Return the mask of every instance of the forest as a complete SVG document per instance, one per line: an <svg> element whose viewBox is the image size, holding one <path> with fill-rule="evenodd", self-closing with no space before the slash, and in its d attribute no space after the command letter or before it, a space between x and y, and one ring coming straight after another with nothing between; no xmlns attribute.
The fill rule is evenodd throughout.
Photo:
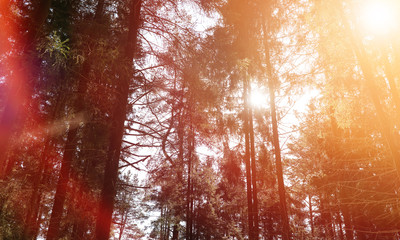
<svg viewBox="0 0 400 240"><path fill-rule="evenodd" d="M400 77L400 2L396 0L92 0L0 0L0 240L64 239L81 240L153 239L158 240L296 240L336 239L341 240L400 239Z"/></svg>

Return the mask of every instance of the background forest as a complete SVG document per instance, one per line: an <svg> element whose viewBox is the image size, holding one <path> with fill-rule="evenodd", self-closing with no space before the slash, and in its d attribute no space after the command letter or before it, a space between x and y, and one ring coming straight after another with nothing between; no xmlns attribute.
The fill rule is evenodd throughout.
<svg viewBox="0 0 400 240"><path fill-rule="evenodd" d="M0 0L0 239L99 239L158 239L163 240L272 239L400 239L400 55L400 3L395 0L252 0Z"/></svg>

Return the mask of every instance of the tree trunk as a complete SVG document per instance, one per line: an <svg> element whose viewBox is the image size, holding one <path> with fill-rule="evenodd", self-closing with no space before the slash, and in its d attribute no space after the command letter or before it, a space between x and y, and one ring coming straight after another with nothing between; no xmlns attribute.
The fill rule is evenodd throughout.
<svg viewBox="0 0 400 240"><path fill-rule="evenodd" d="M178 240L179 238L179 232L177 223L175 223L173 227L173 231L172 240Z"/></svg>
<svg viewBox="0 0 400 240"><path fill-rule="evenodd" d="M59 229L62 216L64 208L64 205L69 179L72 159L76 149L76 145L78 128L69 129L62 161L58 180L51 214L49 226L46 239L49 240L58 239Z"/></svg>
<svg viewBox="0 0 400 240"><path fill-rule="evenodd" d="M192 121L192 116L191 116L193 112L192 107L189 107L190 110L189 114L191 115L189 116L190 126L188 140L188 176L187 189L188 187L187 194L187 210L186 208L187 219L186 224L187 222L186 231L186 239L188 240L192 240L193 238L193 186L194 188L192 177L193 167L194 161L193 163L195 140L194 131ZM190 106L191 102L189 102L189 106Z"/></svg>
<svg viewBox="0 0 400 240"><path fill-rule="evenodd" d="M285 187L284 183L281 156L281 152L279 140L278 125L277 114L275 102L275 90L276 80L273 75L272 63L270 59L269 38L268 34L270 34L266 26L264 31L265 51L265 55L266 59L268 83L269 88L271 111L271 116L273 135L273 140L275 157L276 165L276 171L278 183L278 190L280 202L280 207L282 222L282 239L285 240L290 239L290 229L287 209L286 200Z"/></svg>
<svg viewBox="0 0 400 240"><path fill-rule="evenodd" d="M325 238L328 239L334 239L334 232L332 224L331 213L329 207L326 206L325 201L327 202L329 201L327 198L327 194L321 194L320 199L320 209L321 221L324 227L325 233Z"/></svg>
<svg viewBox="0 0 400 240"><path fill-rule="evenodd" d="M253 121L253 110L251 106L250 106L248 110L249 110L249 122L250 134L251 156L251 169L252 177L251 175L252 182L253 204L253 220L254 240L258 240L259 236L259 220L258 211L257 182L257 177L256 173L257 171L256 167L255 148L254 130ZM248 88L248 92L251 93L251 85L249 85Z"/></svg>
<svg viewBox="0 0 400 240"><path fill-rule="evenodd" d="M192 220L191 201L192 203L191 196L192 196L191 191L191 179L192 167L191 150L191 146L189 146L189 154L188 161L187 184L186 203L186 238L187 240L191 240L192 238Z"/></svg>
<svg viewBox="0 0 400 240"><path fill-rule="evenodd" d="M119 95L116 99L120 100L115 106L115 110L113 114L112 129L110 139L110 144L107 156L103 184L101 194L99 207L96 222L95 239L100 240L105 240L109 239L111 224L116 192L116 186L118 178L118 168L122 143L124 132L124 125L126 118L128 98L129 98L129 82L131 75L126 77L122 77L117 85L117 92ZM130 8L128 38L126 44L124 62L127 61L133 67L133 59L136 54L136 48L139 25L140 25L140 17L142 1L140 0L132 0Z"/></svg>
<svg viewBox="0 0 400 240"><path fill-rule="evenodd" d="M44 185L47 180L49 171L51 167L49 163L48 163L50 159L49 155L50 151L53 146L53 142L51 136L47 138L44 144L44 148L41 155L39 163L39 169L36 176L34 178L32 186L32 191L27 212L26 217L24 228L24 239L33 239L36 231L37 233L37 219L42 195L42 191L40 188L40 186ZM61 101L63 94L59 94L55 100L56 104L50 115L51 120L55 119L56 115L64 104ZM47 136L50 136L49 132L47 132Z"/></svg>
<svg viewBox="0 0 400 240"><path fill-rule="evenodd" d="M344 240L343 227L342 227L343 225L341 216L340 211L337 211L336 214L338 219L339 231L339 236L340 240Z"/></svg>
<svg viewBox="0 0 400 240"><path fill-rule="evenodd" d="M312 199L311 195L308 195L309 209L309 215L311 230L311 239L314 239L314 221L313 214L312 203Z"/></svg>
<svg viewBox="0 0 400 240"><path fill-rule="evenodd" d="M49 148L50 148L52 144L51 140L47 140L44 147L41 158L41 161L39 161L39 168L33 181L31 194L29 202L29 206L27 206L27 210L25 219L23 235L25 239L33 239L33 235L35 231L37 213L38 213L42 192L40 188L43 179L46 172L46 167L48 159Z"/></svg>
<svg viewBox="0 0 400 240"><path fill-rule="evenodd" d="M62 161L59 179L57 184L56 193L54 198L54 202L47 235L47 240L57 239L60 225L61 218L63 213L63 208L65 200L67 188L70 176L71 166L73 156L77 147L78 127L82 120L83 119L76 119L74 124L75 126L69 126L67 139L64 153ZM84 109L84 99L89 83L87 79L90 71L90 64L88 60L83 63L82 70L83 76L79 79L77 93L77 97L73 105L75 110L75 113L80 114ZM105 0L99 0L96 9L96 14L94 18L97 22L102 17L97 14L102 14L104 5L103 2Z"/></svg>
<svg viewBox="0 0 400 240"><path fill-rule="evenodd" d="M269 82L271 83L269 84L270 94L271 114L273 130L273 135L274 149L276 165L277 176L278 182L278 188L280 203L280 208L283 226L282 224L282 238L285 240L290 239L290 231L288 215L286 203L285 188L283 176L283 171L281 159L281 152L280 148L278 128L276 112L275 99L275 91L270 77Z"/></svg>
<svg viewBox="0 0 400 240"><path fill-rule="evenodd" d="M248 102L248 83L247 76L245 76L244 83L244 94L243 99L244 97L244 123L245 145L245 154L244 158L246 171L246 182L247 190L248 212L248 223L249 235L249 239L252 240L254 239L254 219L253 215L254 209L253 210L252 187L252 179L250 157L250 145L249 140L250 142L249 129L249 112L248 107L249 109Z"/></svg>
<svg viewBox="0 0 400 240"><path fill-rule="evenodd" d="M341 196L339 196L343 199L346 199L346 202L343 202L340 206L343 216L345 234L346 238L346 240L350 240L354 239L353 226L348 202L349 202L350 195L351 195L348 188L347 188L345 184L344 189L342 186L341 192L340 190Z"/></svg>

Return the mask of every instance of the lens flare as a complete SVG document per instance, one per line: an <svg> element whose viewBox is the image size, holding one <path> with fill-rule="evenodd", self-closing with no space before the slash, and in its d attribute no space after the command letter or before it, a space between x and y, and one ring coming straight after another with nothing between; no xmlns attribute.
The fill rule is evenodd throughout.
<svg viewBox="0 0 400 240"><path fill-rule="evenodd" d="M396 13L394 4L389 1L385 1L371 0L372 1L363 2L361 9L361 22L364 30L370 34L379 35L385 35L391 33L397 26L398 18Z"/></svg>
<svg viewBox="0 0 400 240"><path fill-rule="evenodd" d="M255 88L253 88L250 94L250 102L253 107L259 108L263 107L267 105L267 96L262 90Z"/></svg>

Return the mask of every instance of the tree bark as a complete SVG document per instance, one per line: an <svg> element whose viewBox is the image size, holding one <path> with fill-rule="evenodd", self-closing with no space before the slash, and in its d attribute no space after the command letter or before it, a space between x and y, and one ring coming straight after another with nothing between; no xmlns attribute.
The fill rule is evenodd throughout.
<svg viewBox="0 0 400 240"><path fill-rule="evenodd" d="M191 185L192 165L192 161L191 156L189 156L188 159L188 165L187 180L187 184L186 203L186 238L187 240L191 240L192 238L192 217L191 204L192 200ZM189 150L189 155L191 154ZM191 146L188 148L191 149Z"/></svg>
<svg viewBox="0 0 400 240"><path fill-rule="evenodd" d="M283 176L283 171L281 159L281 152L280 148L278 128L276 112L275 99L275 93L273 85L271 83L271 79L269 79L270 84L269 85L270 91L269 89L270 94L271 114L273 130L274 153L275 153L276 168L278 183L278 188L280 203L280 207L282 222L283 223L282 228L282 238L285 240L290 239L290 229L287 209L285 188Z"/></svg>
<svg viewBox="0 0 400 240"><path fill-rule="evenodd" d="M69 180L72 159L76 149L76 145L78 128L69 129L62 161L58 180L51 214L49 226L46 239L49 240L58 239L59 229L62 216L64 208L64 203L66 198L66 194Z"/></svg>
<svg viewBox="0 0 400 240"><path fill-rule="evenodd" d="M48 163L50 159L49 155L50 151L53 146L53 139L50 137L45 141L43 150L40 158L39 165L39 169L33 181L32 187L32 191L26 216L24 228L24 239L34 239L35 234L38 230L37 218L38 216L41 198L43 193L39 186L44 185L47 180L49 172L51 167L49 163ZM61 101L63 94L59 94L55 101L56 105L54 109L52 109L50 116L51 120L55 119L56 115L64 104ZM47 136L51 136L49 132L47 132Z"/></svg>
<svg viewBox="0 0 400 240"><path fill-rule="evenodd" d="M24 239L33 239L34 236L37 218L37 215L39 211L40 200L42 195L42 190L41 192L40 186L43 182L44 176L47 171L47 165L49 149L52 145L52 140L46 140L44 148L41 155L42 155L39 164L39 168L33 181L31 194L26 214L23 233Z"/></svg>
<svg viewBox="0 0 400 240"><path fill-rule="evenodd" d="M339 231L338 229L339 233L339 236L340 240L344 240L343 227L343 225L340 212L339 209L336 213L336 215L338 219Z"/></svg>
<svg viewBox="0 0 400 240"><path fill-rule="evenodd" d="M286 198L285 188L283 176L282 162L281 157L281 152L279 140L278 124L276 107L275 100L275 90L276 80L273 75L273 70L271 61L270 57L269 36L269 27L264 26L264 33L265 55L266 66L267 73L269 90L271 110L271 116L273 135L274 152L275 156L276 167L276 171L278 183L278 190L280 202L280 207L282 223L282 239L286 240L291 238L290 233L289 219L288 216Z"/></svg>
<svg viewBox="0 0 400 240"><path fill-rule="evenodd" d="M249 118L248 88L248 84L247 73L245 73L246 75L244 79L244 87L243 91L244 91L244 123L245 145L245 155L244 157L246 173L247 198L248 204L248 218L249 238L250 240L254 240L254 218L253 214L254 212L253 205L252 182L251 164L250 159L250 149Z"/></svg>
<svg viewBox="0 0 400 240"><path fill-rule="evenodd" d="M124 135L124 125L126 118L128 98L129 98L129 81L131 76L126 77L122 77L117 85L117 92L119 95L116 99L120 100L116 104L113 116L112 129L110 139L110 144L107 156L103 184L101 194L99 207L96 222L95 239L100 240L105 240L109 239L111 224L116 192L116 186L118 178L118 168L121 150L122 142ZM128 62L133 67L132 61L136 54L136 48L138 32L140 24L140 17L142 2L141 0L133 0L130 7L128 37L125 48L125 55L123 60Z"/></svg>
<svg viewBox="0 0 400 240"><path fill-rule="evenodd" d="M173 231L172 240L178 240L179 238L179 232L177 223L175 223L173 227Z"/></svg>
<svg viewBox="0 0 400 240"><path fill-rule="evenodd" d="M314 223L313 214L312 203L312 199L311 195L308 195L309 213L310 224L311 230L311 239L314 239Z"/></svg>
<svg viewBox="0 0 400 240"><path fill-rule="evenodd" d="M345 235L347 240L351 240L354 239L353 226L351 219L350 208L349 210L348 200L345 200L347 201L341 204L341 209L343 216ZM350 195L349 194L349 190L344 186L345 188L341 190L342 198L344 199L348 199Z"/></svg>
<svg viewBox="0 0 400 240"><path fill-rule="evenodd" d="M325 200L327 200L327 194L321 194L320 197L320 212L322 225L324 226L325 234L325 238L328 239L334 239L334 232L333 230L331 217L330 210L327 206L326 208Z"/></svg>
<svg viewBox="0 0 400 240"><path fill-rule="evenodd" d="M258 240L259 236L259 226L258 205L258 200L257 193L258 195L257 186L257 175L255 151L254 127L253 124L253 110L251 106L250 106L248 110L249 110L249 124L250 136L251 156L250 154L251 160L251 174L252 185L253 203L253 224L254 236L253 236L255 240ZM248 88L248 92L251 93L251 85L249 85Z"/></svg>
<svg viewBox="0 0 400 240"><path fill-rule="evenodd" d="M186 227L186 240L193 240L194 215L193 191L194 186L192 177L194 162L195 138L195 134L193 126L193 116L195 109L192 94L193 90L189 90L189 95L188 108L189 125L188 148L188 171L187 176L188 174L187 191L187 207L186 212L187 216Z"/></svg>
<svg viewBox="0 0 400 240"><path fill-rule="evenodd" d="M82 119L77 119L73 126L69 126L67 138L61 166L59 178L54 199L54 202L50 219L49 228L47 234L47 240L57 239L58 237L61 219L63 213L66 194L68 184L70 176L71 166L72 160L77 147L78 129L79 124L81 123ZM84 98L89 84L88 80L88 76L90 69L90 64L87 59L83 64L82 68L83 76L79 80L77 90L77 97L74 102L73 106L75 110L75 113L80 114L84 109ZM99 0L96 10L96 14L102 14L103 2L104 0ZM95 15L94 19L99 22L100 16L99 15Z"/></svg>

